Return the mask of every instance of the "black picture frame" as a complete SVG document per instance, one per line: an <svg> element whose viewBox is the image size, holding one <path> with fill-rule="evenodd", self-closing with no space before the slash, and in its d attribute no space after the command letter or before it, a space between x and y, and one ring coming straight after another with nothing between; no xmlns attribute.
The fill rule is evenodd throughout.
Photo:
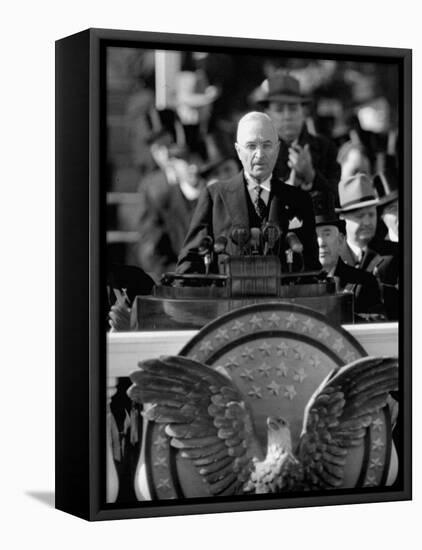
<svg viewBox="0 0 422 550"><path fill-rule="evenodd" d="M411 91L412 87L411 50L401 49L234 38L97 29L90 29L56 42L56 508L88 520L100 520L328 505L412 499L412 476L411 465L411 298L411 168L412 124ZM397 63L399 71L399 96L401 143L399 154L404 186L403 196L400 204L402 260L400 278L403 282L401 318L399 324L399 342L401 371L400 388L402 415L402 483L398 490L359 491L348 490L338 494L317 494L279 499L241 497L234 500L197 499L172 503L154 501L119 507L105 503L106 390L106 333L103 322L106 307L102 292L105 287L105 227L104 196L100 183L104 177L106 122L102 115L105 99L104 51L110 45L133 47L250 52L283 52L300 56L317 57L351 58L366 61Z"/></svg>

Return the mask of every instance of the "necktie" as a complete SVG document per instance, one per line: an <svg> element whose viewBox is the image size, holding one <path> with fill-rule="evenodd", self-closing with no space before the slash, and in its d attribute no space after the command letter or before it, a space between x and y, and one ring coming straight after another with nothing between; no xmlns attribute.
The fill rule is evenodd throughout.
<svg viewBox="0 0 422 550"><path fill-rule="evenodd" d="M266 214L266 205L264 201L261 196L262 190L262 189L258 184L254 189L255 193L254 202L253 200L255 210L260 219L263 220Z"/></svg>

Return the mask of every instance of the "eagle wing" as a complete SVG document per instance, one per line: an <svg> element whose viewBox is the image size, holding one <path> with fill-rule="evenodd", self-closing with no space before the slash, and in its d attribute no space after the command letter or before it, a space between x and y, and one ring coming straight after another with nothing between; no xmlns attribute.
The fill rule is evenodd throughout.
<svg viewBox="0 0 422 550"><path fill-rule="evenodd" d="M228 495L241 493L244 484L249 478L256 441L253 431L252 417L247 410L241 394L228 377L199 362L180 356L170 356L139 362L139 369L131 375L132 385L127 392L134 401L144 404L144 416L149 420L165 424L165 432L169 436L171 445L179 450L182 457L190 459L206 481L213 495Z"/></svg>
<svg viewBox="0 0 422 550"><path fill-rule="evenodd" d="M377 414L387 404L390 392L398 389L398 362L397 358L377 357L365 357L334 371L323 382L306 405L302 432L298 447L297 457L303 469L303 482L307 488L317 489L335 488L341 486L344 478L344 468L349 450L353 447L360 445L368 428Z"/></svg>

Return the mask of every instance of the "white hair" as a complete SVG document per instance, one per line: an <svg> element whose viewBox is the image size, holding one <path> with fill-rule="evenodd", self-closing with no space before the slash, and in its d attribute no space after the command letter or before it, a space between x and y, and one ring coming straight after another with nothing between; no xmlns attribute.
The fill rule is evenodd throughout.
<svg viewBox="0 0 422 550"><path fill-rule="evenodd" d="M265 121L270 124L274 131L275 136L277 137L277 133L272 121L270 117L265 113L257 111L253 111L246 114L239 120L237 128L236 140L238 140L240 131L243 126L247 123L254 121Z"/></svg>

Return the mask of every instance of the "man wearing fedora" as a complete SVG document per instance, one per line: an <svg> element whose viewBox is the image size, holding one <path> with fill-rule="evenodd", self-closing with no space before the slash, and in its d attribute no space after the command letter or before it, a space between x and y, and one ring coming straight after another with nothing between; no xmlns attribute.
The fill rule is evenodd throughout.
<svg viewBox="0 0 422 550"><path fill-rule="evenodd" d="M354 293L354 311L360 321L367 315L383 314L380 288L377 279L369 272L348 265L341 259L340 254L343 248L345 240L345 220L340 220L335 211L334 198L331 194L322 192L315 192L312 197L313 202L320 264L329 276L337 278L339 290L348 291Z"/></svg>
<svg viewBox="0 0 422 550"><path fill-rule="evenodd" d="M363 173L359 173L347 179L343 180L339 184L339 197L340 207L338 211L346 226L346 242L341 255L343 261L347 264L370 272L378 277L382 285L382 296L387 315L390 320L398 320L399 298L398 286L399 258L398 249L394 251L374 239L377 225L377 210L380 200L377 196L372 182L369 176Z"/></svg>
<svg viewBox="0 0 422 550"><path fill-rule="evenodd" d="M307 129L305 122L305 104L311 100L301 94L299 82L296 78L281 71L277 71L263 83L264 95L259 101L260 104L271 118L280 138L280 148L273 174L289 184L311 192L318 191L331 191L337 200L337 188L340 177L341 169L337 161L337 150L335 144L324 137L312 135Z"/></svg>

